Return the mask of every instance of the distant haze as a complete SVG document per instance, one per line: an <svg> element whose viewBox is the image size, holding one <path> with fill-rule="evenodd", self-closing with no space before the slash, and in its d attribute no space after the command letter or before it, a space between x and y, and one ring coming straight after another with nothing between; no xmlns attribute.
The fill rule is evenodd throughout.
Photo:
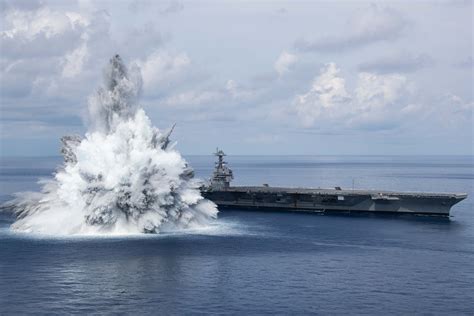
<svg viewBox="0 0 474 316"><path fill-rule="evenodd" d="M375 3L359 1L152 1L36 1L0 0L0 99L1 105L0 156L29 156L58 155L59 138L65 134L83 134L87 129L86 114L88 97L94 93L110 56L119 53L126 63L136 64L141 70L143 81L143 94L140 101L154 125L164 129L177 122L173 137L180 151L186 154L209 154L218 146L232 154L473 154L473 68L473 9L471 1L379 1Z"/></svg>

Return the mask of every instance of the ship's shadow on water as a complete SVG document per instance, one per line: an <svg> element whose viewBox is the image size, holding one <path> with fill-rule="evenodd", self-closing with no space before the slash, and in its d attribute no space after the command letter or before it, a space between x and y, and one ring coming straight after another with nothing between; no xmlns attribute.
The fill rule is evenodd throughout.
<svg viewBox="0 0 474 316"><path fill-rule="evenodd" d="M154 266L174 260L178 262L187 258L191 261L203 257L255 256L284 254L286 256L302 254L309 255L336 253L343 251L348 254L362 250L370 252L402 249L416 251L442 251L446 245L423 246L423 239L429 239L429 235L450 231L458 225L447 218L435 218L431 217L375 215L370 216L339 214L323 215L307 213L256 211L229 209L219 213L219 218L207 229L189 230L177 232L166 232L158 234L108 235L80 235L60 236L18 233L12 231L9 227L14 221L13 217L4 215L0 217L0 234L5 243L0 248L9 254L9 264L26 260L32 256L41 261L44 266L55 266L58 258L63 266L99 266L107 262L127 261ZM415 242L409 237L421 231L428 235ZM78 259L77 254L87 254L87 258Z"/></svg>
<svg viewBox="0 0 474 316"><path fill-rule="evenodd" d="M401 315L413 314L421 308L428 314L438 314L440 310L450 314L468 314L472 285L471 267L474 250L462 229L464 223L438 217L347 214L320 215L308 213L257 211L230 209L222 210L210 230L171 234L96 237L43 237L12 233L9 227L14 220L12 216L0 213L0 297L2 314L25 314L39 310L53 314L126 314L143 313L172 315L177 314L194 314L201 310L204 314L276 314L305 314L346 314L348 310L357 310L362 314L381 315L389 313Z"/></svg>
<svg viewBox="0 0 474 316"><path fill-rule="evenodd" d="M44 234L38 234L16 233L10 230L10 226L15 220L15 216L11 210L5 209L0 210L0 231L13 233L17 237L27 238L84 240L97 238L102 239L137 239L144 238L148 239L153 237L168 238L188 236L201 236L238 235L242 236L249 235L255 235L255 233L243 227L240 222L252 221L256 218L268 217L268 219L286 222L291 225L292 220L300 221L301 220L314 223L329 220L332 225L341 225L354 224L362 222L369 222L373 224L389 225L391 222L396 223L410 225L417 225L442 229L455 229L460 223L447 216L438 216L411 214L375 213L370 212L368 213L332 212L326 213L322 212L285 210L277 209L256 209L226 208L219 212L218 220L206 227L191 229L165 231L159 234L99 235L62 235L56 236Z"/></svg>
<svg viewBox="0 0 474 316"><path fill-rule="evenodd" d="M273 214L291 214L294 216L317 216L333 218L342 218L349 219L354 218L380 220L404 221L417 223L436 224L455 225L458 223L449 216L423 215L417 214L409 214L405 213L401 214L396 214L392 212L348 212L342 211L320 212L316 212L309 210L308 211L302 210L295 211L290 209L289 210L260 208L256 209L236 208L230 207L220 212L220 216L224 216L228 212L240 212L244 213L248 212L252 213Z"/></svg>
<svg viewBox="0 0 474 316"><path fill-rule="evenodd" d="M390 222L425 225L429 226L431 225L453 229L460 223L449 216L439 216L412 214L376 213L370 212L366 213L354 212L328 212L300 211L276 209L259 209L225 208L219 212L218 220L212 225L198 229L192 229L176 231L167 231L161 234L132 234L128 236L138 238L141 236L148 238L154 235L173 237L174 236L190 234L198 235L215 234L213 230L213 226L219 225L219 222L228 218L235 220L239 218L244 220L248 217L253 215L262 216L268 216L271 218L282 216L286 218L306 218L306 220L315 221L319 219L331 219L336 222L340 219L341 225L345 225L349 221L369 221L373 223L378 221L386 223ZM11 210L3 208L0 212L0 228L4 230L12 224L15 220L15 216ZM237 232L236 227L227 226L229 234ZM120 235L111 235L110 238L120 238ZM244 235L245 231L240 231L238 235ZM227 228L221 227L221 234ZM95 237L99 237L106 238L107 236L96 235ZM79 235L77 236L88 237L87 235ZM90 235L89 238L94 238L94 235Z"/></svg>

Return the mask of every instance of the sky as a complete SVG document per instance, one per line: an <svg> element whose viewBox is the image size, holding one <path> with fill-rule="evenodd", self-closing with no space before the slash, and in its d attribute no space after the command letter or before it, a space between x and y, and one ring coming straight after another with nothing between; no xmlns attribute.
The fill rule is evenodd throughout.
<svg viewBox="0 0 474 316"><path fill-rule="evenodd" d="M152 1L145 0L117 1L50 1L0 0L0 102L0 156L46 156L59 154L59 137L68 134L84 134L87 129L87 100L101 85L103 69L113 55L120 54L126 64L140 67L143 79L143 89L140 103L155 126L165 129L177 123L172 138L177 141L177 149L184 154L211 154L218 146L233 155L474 155L473 98L473 30L474 26L472 1L257 1Z"/></svg>

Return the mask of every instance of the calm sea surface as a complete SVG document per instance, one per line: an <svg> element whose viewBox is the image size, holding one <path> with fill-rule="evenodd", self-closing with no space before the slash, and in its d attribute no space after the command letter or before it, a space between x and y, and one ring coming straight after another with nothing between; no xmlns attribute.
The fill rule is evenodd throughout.
<svg viewBox="0 0 474 316"><path fill-rule="evenodd" d="M454 207L450 219L423 217L378 217L257 212L234 210L221 212L217 221L207 229L177 234L121 238L43 238L13 233L8 229L13 219L7 215L0 215L0 314L156 314L160 315L213 313L235 315L272 314L390 315L474 315L474 164L472 156L413 156L409 157L363 156L332 157L328 156L260 156L248 157L230 156L228 160L235 173L235 184L260 184L323 187L375 188L393 190L467 192L470 197ZM61 158L48 158L3 158L0 163L0 199L4 202L13 192L38 188L37 179L50 176ZM199 177L207 178L212 172L214 157L190 156L189 161Z"/></svg>

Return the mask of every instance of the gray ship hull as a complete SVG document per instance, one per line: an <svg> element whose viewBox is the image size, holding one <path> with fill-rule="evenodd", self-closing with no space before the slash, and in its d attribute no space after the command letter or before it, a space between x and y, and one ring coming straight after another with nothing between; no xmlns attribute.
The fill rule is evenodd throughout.
<svg viewBox="0 0 474 316"><path fill-rule="evenodd" d="M302 188L258 187L229 186L223 189L204 188L202 192L204 197L216 203L219 208L235 208L258 209L289 211L317 212L328 213L332 212L409 214L449 216L452 206L466 198L468 194L460 193L433 193L401 192L366 190L313 189Z"/></svg>

